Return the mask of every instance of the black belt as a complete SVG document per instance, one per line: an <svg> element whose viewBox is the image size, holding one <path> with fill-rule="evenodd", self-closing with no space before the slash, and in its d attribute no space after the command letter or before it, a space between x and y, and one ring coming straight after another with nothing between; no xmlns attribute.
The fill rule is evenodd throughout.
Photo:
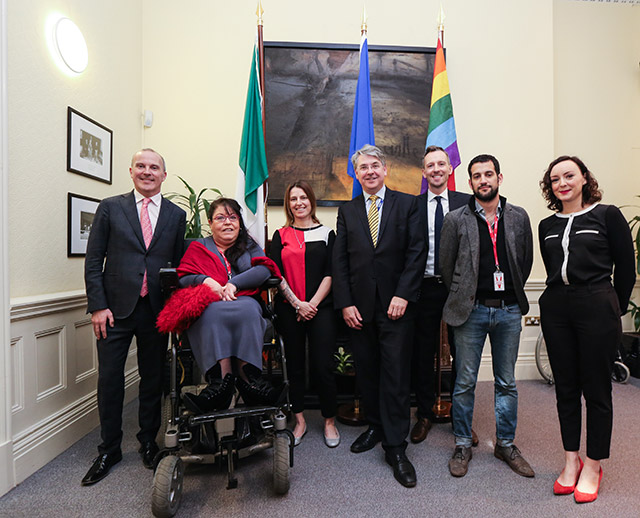
<svg viewBox="0 0 640 518"><path fill-rule="evenodd" d="M505 306L506 305L504 299L477 299L476 301L477 303L486 307L497 308L501 308Z"/></svg>
<svg viewBox="0 0 640 518"><path fill-rule="evenodd" d="M441 276L437 275L438 276L425 276L423 279L422 283L425 284L443 284L443 280Z"/></svg>

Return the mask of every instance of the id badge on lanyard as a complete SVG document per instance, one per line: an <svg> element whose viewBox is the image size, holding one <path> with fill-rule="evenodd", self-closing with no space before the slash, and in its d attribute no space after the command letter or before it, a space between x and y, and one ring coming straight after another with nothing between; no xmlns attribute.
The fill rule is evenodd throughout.
<svg viewBox="0 0 640 518"><path fill-rule="evenodd" d="M500 269L497 251L498 218L497 213L494 219L493 229L491 225L487 220L489 232L493 247L494 258L495 262L496 270L493 274L493 279L494 291L505 291L504 274Z"/></svg>

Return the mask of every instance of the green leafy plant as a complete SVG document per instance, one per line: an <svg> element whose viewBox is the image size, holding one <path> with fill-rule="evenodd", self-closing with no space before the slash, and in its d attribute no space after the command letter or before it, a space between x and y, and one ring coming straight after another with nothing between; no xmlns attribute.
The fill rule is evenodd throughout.
<svg viewBox="0 0 640 518"><path fill-rule="evenodd" d="M186 180L177 175L177 177L184 185L189 193L185 194L172 192L167 194L167 198L173 201L178 205L184 208L187 213L187 221L185 234L185 238L199 238L210 234L206 225L203 228L201 216L204 211L205 216L204 221L207 221L206 213L207 215L211 202L204 196L208 190L220 196L223 194L217 188L205 188L196 193Z"/></svg>
<svg viewBox="0 0 640 518"><path fill-rule="evenodd" d="M629 220L629 223L633 238L636 257L636 273L640 276L640 215L635 216ZM640 332L640 306L632 301L630 303L630 311L634 326L635 332ZM636 196L640 198L640 195Z"/></svg>
<svg viewBox="0 0 640 518"><path fill-rule="evenodd" d="M337 352L333 354L336 361L336 367L335 371L339 374L345 375L350 374L354 372L354 364L353 359L351 354L347 353L343 347L339 347Z"/></svg>

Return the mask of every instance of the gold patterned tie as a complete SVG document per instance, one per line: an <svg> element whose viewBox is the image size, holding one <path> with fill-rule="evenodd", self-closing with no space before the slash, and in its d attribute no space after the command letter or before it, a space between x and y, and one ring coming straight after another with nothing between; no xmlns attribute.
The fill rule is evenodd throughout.
<svg viewBox="0 0 640 518"><path fill-rule="evenodd" d="M377 247L378 237L379 213L378 214L377 201L378 197L376 195L372 195L368 198L371 202L368 213L368 221L371 235L374 247Z"/></svg>

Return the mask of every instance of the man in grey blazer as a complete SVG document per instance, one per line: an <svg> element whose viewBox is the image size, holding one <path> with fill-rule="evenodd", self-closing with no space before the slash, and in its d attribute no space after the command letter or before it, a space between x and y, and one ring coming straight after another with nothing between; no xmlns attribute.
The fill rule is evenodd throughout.
<svg viewBox="0 0 640 518"><path fill-rule="evenodd" d="M466 204L470 198L468 194L447 190L448 179L453 171L448 154L441 146L428 146L423 157L422 173L428 185L428 190L417 197L421 220L425 222L424 233L427 250L427 258L419 296L416 305L417 313L412 368L412 383L417 403L416 416L417 420L411 431L410 438L413 443L419 443L425 440L434 420L435 384L434 357L440 342L440 331L443 309L447 296L447 291L443 282L439 266L439 244L444 215ZM452 344L452 332L448 340Z"/></svg>
<svg viewBox="0 0 640 518"><path fill-rule="evenodd" d="M152 149L144 149L133 154L130 173L135 188L132 192L104 199L99 205L95 215L88 243L85 264L85 280L89 311L97 343L99 365L98 380L98 405L101 427L101 443L98 447L99 455L83 479L82 485L91 485L106 477L111 467L121 460L122 412L124 393L124 367L132 337L136 336L139 377L139 430L137 437L141 444L140 451L145 467L152 469L155 455L158 451L155 439L160 423L160 407L163 368L167 345L166 337L160 334L155 327L156 318L163 304L158 271L169 264L177 266L182 256L185 230L185 212L160 195L161 185L167 175L163 157Z"/></svg>
<svg viewBox="0 0 640 518"><path fill-rule="evenodd" d="M496 443L494 451L495 457L506 462L520 476L533 477L535 473L514 444L517 419L517 392L515 380L515 365L518 354L522 316L528 312L529 307L524 287L531 270L533 258L532 233L528 216L524 209L510 204L497 194L503 179L497 159L490 155L480 155L472 159L468 167L469 184L474 194L467 205L448 214L444 221L440 245L440 263L442 275L449 292L443 312L443 319L454 328L456 351L456 379L452 401L452 418L456 446L449 464L451 475L460 477L466 474L471 456L472 435L471 430L474 407L475 388L485 340L489 336L491 344L495 392Z"/></svg>

